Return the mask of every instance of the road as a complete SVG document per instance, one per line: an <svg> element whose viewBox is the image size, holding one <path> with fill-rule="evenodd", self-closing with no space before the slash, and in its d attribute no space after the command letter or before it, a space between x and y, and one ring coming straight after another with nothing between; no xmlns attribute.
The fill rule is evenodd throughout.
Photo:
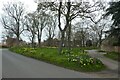
<svg viewBox="0 0 120 80"><path fill-rule="evenodd" d="M111 71L110 73L110 71L106 71L105 69L105 71L97 72L79 72L67 69L60 67L47 63L40 61L30 58L24 56L11 52L7 49L3 49L2 52L2 78L118 78L118 74L117 76L116 71L115 73ZM1 48L0 50L1 52Z"/></svg>
<svg viewBox="0 0 120 80"><path fill-rule="evenodd" d="M104 76L108 75L111 76L109 75L114 76L118 77L120 74L118 75L119 68L118 70L118 67L120 66L118 66L120 63L119 63L116 61L108 58L103 55L103 54L107 54L104 52L99 52L96 50L85 50L89 53L87 54L90 55L90 56L98 59L102 61L103 64L107 66L108 70L107 70L101 72L97 72L101 75L102 74L103 75L104 73Z"/></svg>
<svg viewBox="0 0 120 80"><path fill-rule="evenodd" d="M106 53L104 52L99 52L96 50L88 50L89 55L96 58L100 59L103 63L104 64L110 69L113 70L118 70L118 62L108 58L103 55L104 54Z"/></svg>
<svg viewBox="0 0 120 80"><path fill-rule="evenodd" d="M14 53L9 51L10 50L4 49L2 51L2 77L5 78L99 78L99 76L92 74L80 72L75 71L71 70L70 70L63 68L50 64L40 61L30 58Z"/></svg>

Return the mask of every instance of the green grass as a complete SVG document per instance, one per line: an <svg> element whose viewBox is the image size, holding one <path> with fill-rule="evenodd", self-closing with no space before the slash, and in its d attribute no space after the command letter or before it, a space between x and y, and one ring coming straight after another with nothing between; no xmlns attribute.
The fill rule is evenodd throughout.
<svg viewBox="0 0 120 80"><path fill-rule="evenodd" d="M120 61L118 55L119 57L120 53L116 52L111 52L100 50L97 51L99 52L103 52L107 53L103 55L111 59L118 61Z"/></svg>
<svg viewBox="0 0 120 80"><path fill-rule="evenodd" d="M10 50L19 54L29 57L44 61L49 63L54 64L58 66L59 66L70 69L78 71L82 71L86 72L85 71L89 72L94 71L100 71L105 69L106 68L102 63L101 61L95 58L91 58L91 57L87 55L87 53L82 50L84 49L76 48L72 49L71 53L70 54L66 53L69 52L65 49L63 50L61 55L59 54L58 53L58 49L56 48L34 48L36 49L32 48L28 48L18 47L12 47L14 48L10 48Z"/></svg>
<svg viewBox="0 0 120 80"><path fill-rule="evenodd" d="M118 61L120 61L119 57L120 53L116 52L105 52L108 53L103 55L111 59Z"/></svg>

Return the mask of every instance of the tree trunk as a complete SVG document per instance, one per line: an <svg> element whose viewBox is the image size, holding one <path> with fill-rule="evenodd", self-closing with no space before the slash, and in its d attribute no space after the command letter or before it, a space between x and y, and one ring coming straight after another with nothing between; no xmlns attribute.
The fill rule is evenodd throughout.
<svg viewBox="0 0 120 80"><path fill-rule="evenodd" d="M41 47L41 38L39 34L38 37L38 46Z"/></svg>
<svg viewBox="0 0 120 80"><path fill-rule="evenodd" d="M19 22L17 22L17 35L16 33L17 39L17 41L18 47L20 43L19 42L20 34L19 29L20 25L19 27Z"/></svg>
<svg viewBox="0 0 120 80"><path fill-rule="evenodd" d="M60 55L62 51L62 47L64 39L64 33L61 27L61 23L60 20L61 16L61 12L62 2L60 2L58 13L58 19L59 25L58 26L60 30L61 34L61 39L58 50L58 52Z"/></svg>
<svg viewBox="0 0 120 80"><path fill-rule="evenodd" d="M32 38L32 47L35 48L35 35L33 35Z"/></svg>
<svg viewBox="0 0 120 80"><path fill-rule="evenodd" d="M68 51L70 54L71 46L71 23L68 27Z"/></svg>
<svg viewBox="0 0 120 80"><path fill-rule="evenodd" d="M71 7L70 2L67 2L67 7L68 9L66 17L66 25L68 28L68 52L70 53L71 44L70 40L71 42L71 26L70 13L70 9Z"/></svg>
<svg viewBox="0 0 120 80"><path fill-rule="evenodd" d="M61 53L63 48L64 42L65 35L64 37L65 33L65 31L61 31L61 40L59 46L59 51L58 49L59 53L60 55Z"/></svg>
<svg viewBox="0 0 120 80"><path fill-rule="evenodd" d="M52 39L54 39L50 37L49 39L48 37L48 43L47 44L49 47L52 46Z"/></svg>
<svg viewBox="0 0 120 80"><path fill-rule="evenodd" d="M97 47L100 47L102 42L102 35L99 35L99 39L98 42Z"/></svg>
<svg viewBox="0 0 120 80"><path fill-rule="evenodd" d="M100 47L102 42L102 33L103 35L102 31L102 29L99 35L99 43L98 47Z"/></svg>
<svg viewBox="0 0 120 80"><path fill-rule="evenodd" d="M17 43L18 47L20 44L19 39L20 35L18 33L17 36Z"/></svg>
<svg viewBox="0 0 120 80"><path fill-rule="evenodd" d="M38 46L41 47L41 39L42 33L42 29L41 32L38 33Z"/></svg>

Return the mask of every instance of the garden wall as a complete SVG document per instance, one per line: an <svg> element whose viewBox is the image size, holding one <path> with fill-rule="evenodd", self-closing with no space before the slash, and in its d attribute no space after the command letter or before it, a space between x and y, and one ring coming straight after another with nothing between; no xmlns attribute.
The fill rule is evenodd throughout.
<svg viewBox="0 0 120 80"><path fill-rule="evenodd" d="M110 52L114 51L115 52L119 52L120 54L120 46L108 46L102 45L101 48L101 50L106 51L110 51Z"/></svg>

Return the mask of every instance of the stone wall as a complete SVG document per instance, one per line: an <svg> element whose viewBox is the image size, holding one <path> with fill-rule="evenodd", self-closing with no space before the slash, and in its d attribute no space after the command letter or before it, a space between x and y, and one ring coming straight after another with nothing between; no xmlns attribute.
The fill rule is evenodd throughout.
<svg viewBox="0 0 120 80"><path fill-rule="evenodd" d="M101 50L105 51L109 51L112 52L112 51L116 52L120 52L120 46L108 46L102 45L101 48Z"/></svg>

